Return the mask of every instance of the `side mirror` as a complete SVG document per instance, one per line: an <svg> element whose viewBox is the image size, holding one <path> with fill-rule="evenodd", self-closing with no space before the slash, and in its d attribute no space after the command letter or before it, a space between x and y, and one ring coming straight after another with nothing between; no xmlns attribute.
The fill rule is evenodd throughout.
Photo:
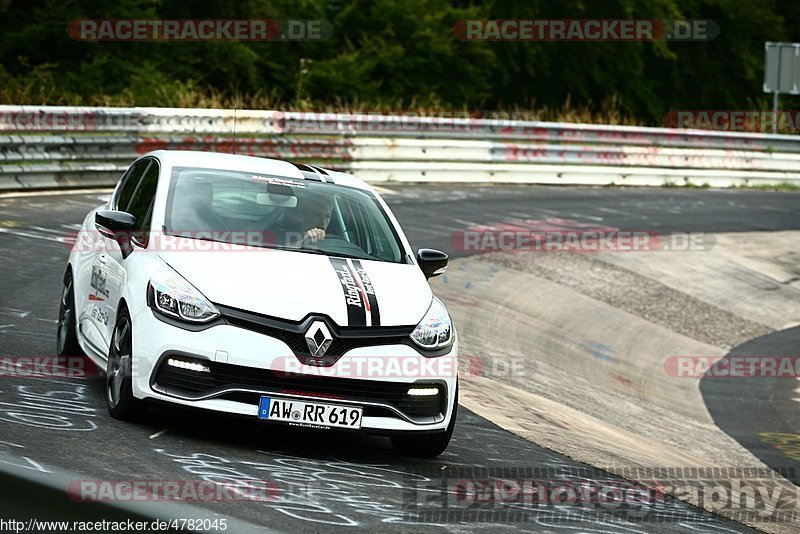
<svg viewBox="0 0 800 534"><path fill-rule="evenodd" d="M133 250L131 242L131 233L135 225L135 217L129 213L118 211L105 210L96 212L95 219L95 226L102 235L119 243L123 258L127 258Z"/></svg>
<svg viewBox="0 0 800 534"><path fill-rule="evenodd" d="M449 258L447 254L441 251L433 249L419 249L417 253L417 261L427 280L428 279L440 275L445 272Z"/></svg>

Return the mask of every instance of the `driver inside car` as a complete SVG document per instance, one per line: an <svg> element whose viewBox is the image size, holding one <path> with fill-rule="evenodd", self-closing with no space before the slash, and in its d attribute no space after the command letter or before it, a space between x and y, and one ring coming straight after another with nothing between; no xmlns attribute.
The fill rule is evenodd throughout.
<svg viewBox="0 0 800 534"><path fill-rule="evenodd" d="M285 214L282 229L285 233L285 245L303 247L318 242L326 237L326 232L330 223L333 206L332 197L318 195L310 196L306 195L298 199L298 205Z"/></svg>

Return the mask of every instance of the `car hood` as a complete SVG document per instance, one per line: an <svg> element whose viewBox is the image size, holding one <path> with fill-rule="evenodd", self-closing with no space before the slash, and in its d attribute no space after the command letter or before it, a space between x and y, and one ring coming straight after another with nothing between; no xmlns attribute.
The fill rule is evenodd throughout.
<svg viewBox="0 0 800 534"><path fill-rule="evenodd" d="M367 260L351 260L322 255L269 249L256 249L232 246L230 250L209 252L199 251L161 251L159 256L214 303L292 321L300 321L310 314L325 314L340 326L385 326L416 325L423 317L431 304L432 292L420 269L416 265L391 263Z"/></svg>

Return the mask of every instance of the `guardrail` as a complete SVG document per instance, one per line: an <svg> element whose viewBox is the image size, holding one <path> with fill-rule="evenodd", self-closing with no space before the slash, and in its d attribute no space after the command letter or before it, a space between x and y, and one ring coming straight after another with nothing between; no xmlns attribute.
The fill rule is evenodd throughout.
<svg viewBox="0 0 800 534"><path fill-rule="evenodd" d="M438 181L616 185L703 185L720 186L789 183L800 185L800 136L505 120L407 115L357 114L163 108L107 108L28 106L0 106L0 190L113 185L132 159L151 150L162 148L231 152L313 163L350 172L372 182L401 181L430 182Z"/></svg>

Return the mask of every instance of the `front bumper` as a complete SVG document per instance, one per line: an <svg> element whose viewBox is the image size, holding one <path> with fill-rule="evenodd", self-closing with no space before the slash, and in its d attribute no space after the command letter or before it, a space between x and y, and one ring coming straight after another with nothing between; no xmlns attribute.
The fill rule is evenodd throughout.
<svg viewBox="0 0 800 534"><path fill-rule="evenodd" d="M431 358L422 355L407 343L357 347L347 351L330 367L307 366L284 341L263 333L224 322L199 331L191 331L160 320L149 307L133 316L134 348L133 391L135 396L220 412L257 417L259 398L263 395L359 406L363 406L362 431L422 431L433 432L446 430L452 415L457 373L457 340L446 354ZM437 399L410 397L407 389L423 384L439 388ZM167 365L169 358L202 363L209 372L188 371Z"/></svg>

